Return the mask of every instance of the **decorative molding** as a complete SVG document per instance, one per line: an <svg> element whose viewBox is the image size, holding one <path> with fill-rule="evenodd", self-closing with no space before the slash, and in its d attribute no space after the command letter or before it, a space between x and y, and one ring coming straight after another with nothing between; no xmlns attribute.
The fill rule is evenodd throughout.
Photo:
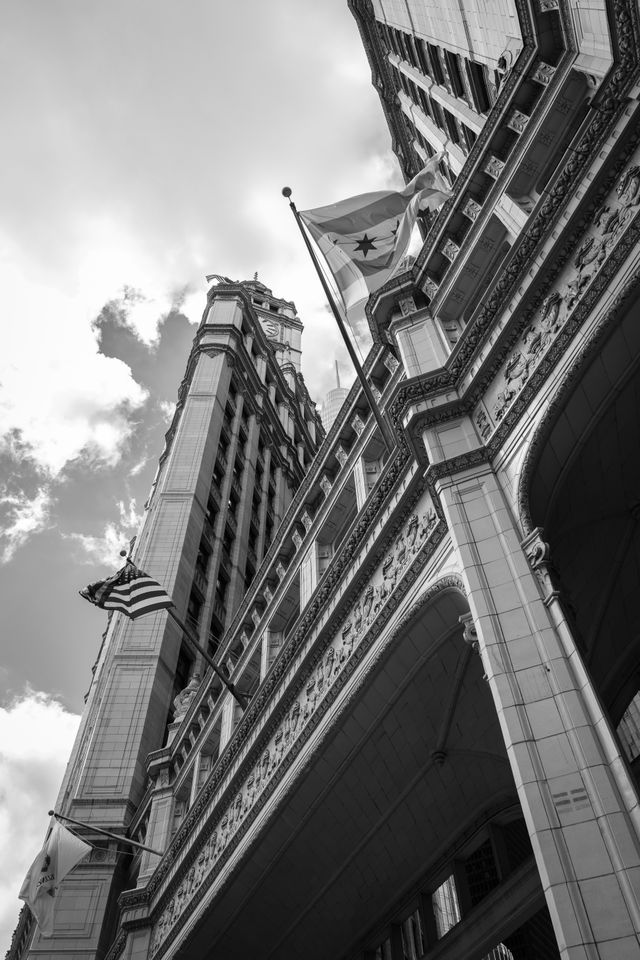
<svg viewBox="0 0 640 960"><path fill-rule="evenodd" d="M398 303L402 316L409 316L417 312L416 304L414 298L411 296L398 299Z"/></svg>
<svg viewBox="0 0 640 960"><path fill-rule="evenodd" d="M351 421L351 425L354 430L359 437L364 432L365 426L364 422L358 414L355 414Z"/></svg>
<svg viewBox="0 0 640 960"><path fill-rule="evenodd" d="M518 133L524 132L529 121L529 116L518 110L513 110L507 122L507 127Z"/></svg>
<svg viewBox="0 0 640 960"><path fill-rule="evenodd" d="M460 252L460 246L449 237L442 246L440 251L452 264Z"/></svg>
<svg viewBox="0 0 640 960"><path fill-rule="evenodd" d="M540 457L547 443L550 434L585 368L601 350L603 342L609 334L611 325L623 308L640 293L640 273L629 279L614 301L610 309L600 324L596 333L576 356L570 368L563 377L562 383L546 408L544 417L538 426L529 444L520 473L517 495L518 511L521 528L531 533L535 526L530 512L529 493L534 474ZM636 239L640 239L640 230Z"/></svg>
<svg viewBox="0 0 640 960"><path fill-rule="evenodd" d="M337 444L334 452L335 456L339 463L342 468L345 464L348 458L348 453L345 448L341 444Z"/></svg>
<svg viewBox="0 0 640 960"><path fill-rule="evenodd" d="M438 526L438 517L429 495L423 501L420 514L413 513L396 538L393 550L379 566L368 584L360 593L335 637L321 655L316 657L305 677L299 680L297 693L257 761L246 775L230 803L218 810L214 824L200 840L200 849L192 851L190 866L163 907L153 928L150 956L156 954L185 914L194 909L198 892L217 863L228 858L235 837L254 818L264 801L260 802L278 771L289 765L297 753L296 745L307 729L311 731L362 658L356 655L368 636L369 646L398 603L397 591L417 559L426 562L425 548Z"/></svg>
<svg viewBox="0 0 640 960"><path fill-rule="evenodd" d="M543 61L539 61L536 65L534 70L531 75L532 80L539 83L544 86L549 85L556 71L557 68Z"/></svg>
<svg viewBox="0 0 640 960"><path fill-rule="evenodd" d="M332 483L326 473L321 475L320 482L320 486L323 493L326 498L328 498L331 492L332 487Z"/></svg>
<svg viewBox="0 0 640 960"><path fill-rule="evenodd" d="M502 382L487 391L485 402L496 423L502 420L510 405L521 391L569 318L573 309L591 284L640 209L640 166L634 158L619 178L593 216L591 226L586 235L581 238L569 264L565 266L556 282L555 287L546 297L504 365L502 372Z"/></svg>
<svg viewBox="0 0 640 960"><path fill-rule="evenodd" d="M505 166L505 162L493 155L491 155L485 164L483 170L493 178L498 180Z"/></svg>
<svg viewBox="0 0 640 960"><path fill-rule="evenodd" d="M426 277L423 282L423 290L432 301L436 297L438 293L439 287L438 283L433 279L429 277Z"/></svg>
<svg viewBox="0 0 640 960"><path fill-rule="evenodd" d="M462 213L473 222L475 222L479 215L482 209L481 204L472 197L468 197L464 203L462 209Z"/></svg>
<svg viewBox="0 0 640 960"><path fill-rule="evenodd" d="M545 604L549 603L559 595L555 582L554 571L550 558L550 545L542 539L543 531L541 527L537 527L520 543L523 549L540 587Z"/></svg>

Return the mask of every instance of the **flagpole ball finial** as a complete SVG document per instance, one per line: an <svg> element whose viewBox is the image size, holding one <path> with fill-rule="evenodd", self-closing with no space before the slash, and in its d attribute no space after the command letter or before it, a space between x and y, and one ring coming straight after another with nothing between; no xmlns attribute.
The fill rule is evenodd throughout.
<svg viewBox="0 0 640 960"><path fill-rule="evenodd" d="M127 555L127 551L128 550L124 549L120 551L119 555L122 557L126 557Z"/></svg>
<svg viewBox="0 0 640 960"><path fill-rule="evenodd" d="M290 198L292 194L292 190L290 187L286 186L282 188L282 195L286 198Z"/></svg>

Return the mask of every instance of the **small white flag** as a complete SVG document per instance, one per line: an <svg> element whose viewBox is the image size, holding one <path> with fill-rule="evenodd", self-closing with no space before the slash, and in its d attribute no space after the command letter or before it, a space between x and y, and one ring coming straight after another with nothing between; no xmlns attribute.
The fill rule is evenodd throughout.
<svg viewBox="0 0 640 960"><path fill-rule="evenodd" d="M54 912L55 896L58 886L73 867L92 849L90 845L74 835L55 819L53 825L42 849L31 865L18 895L29 907L37 922L42 935L51 937L54 927Z"/></svg>

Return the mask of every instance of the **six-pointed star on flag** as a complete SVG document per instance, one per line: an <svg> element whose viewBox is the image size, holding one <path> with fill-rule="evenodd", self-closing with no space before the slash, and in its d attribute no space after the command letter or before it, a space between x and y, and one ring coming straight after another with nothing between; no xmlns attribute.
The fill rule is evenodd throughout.
<svg viewBox="0 0 640 960"><path fill-rule="evenodd" d="M365 233L358 243L356 247L354 252L362 252L365 258L370 250L376 249L375 243L373 241L377 240L377 238L369 238L367 234Z"/></svg>

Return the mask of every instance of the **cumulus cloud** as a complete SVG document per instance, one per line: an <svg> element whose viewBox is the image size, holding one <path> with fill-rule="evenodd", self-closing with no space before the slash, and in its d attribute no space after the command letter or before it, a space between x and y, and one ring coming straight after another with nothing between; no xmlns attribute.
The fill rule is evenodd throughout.
<svg viewBox="0 0 640 960"><path fill-rule="evenodd" d="M136 500L132 498L126 503L120 500L116 504L119 516L118 521L106 523L102 535L87 535L78 533L64 534L64 538L78 545L90 560L109 566L117 563L120 551L128 547L129 542L136 533L142 521L142 515L137 512Z"/></svg>
<svg viewBox="0 0 640 960"><path fill-rule="evenodd" d="M16 551L20 547L34 534L46 528L48 524L50 507L52 502L52 498L48 487L42 487L32 499L24 494L0 496L0 563L5 564L12 559Z"/></svg>
<svg viewBox="0 0 640 960"><path fill-rule="evenodd" d="M6 310L11 322L0 325L0 437L5 439L17 434L23 444L23 454L31 457L37 466L51 476L57 476L67 463L82 457L91 462L113 465L118 462L123 447L131 432L131 413L145 401L146 393L133 379L129 368L122 361L100 355L96 334L91 328L91 319L98 311L82 296L75 297L30 278L20 267L14 252L13 262L0 260L0 278ZM26 330L30 341L24 343Z"/></svg>
<svg viewBox="0 0 640 960"><path fill-rule="evenodd" d="M0 945L8 946L22 905L17 896L28 867L42 845L48 824L47 811L54 806L65 767L80 720L79 716L69 713L53 696L27 689L23 694L0 708L0 861L3 865L0 881Z"/></svg>
<svg viewBox="0 0 640 960"><path fill-rule="evenodd" d="M170 424L172 420L175 412L176 407L176 403L171 401L159 400L159 406L161 411L164 419Z"/></svg>

